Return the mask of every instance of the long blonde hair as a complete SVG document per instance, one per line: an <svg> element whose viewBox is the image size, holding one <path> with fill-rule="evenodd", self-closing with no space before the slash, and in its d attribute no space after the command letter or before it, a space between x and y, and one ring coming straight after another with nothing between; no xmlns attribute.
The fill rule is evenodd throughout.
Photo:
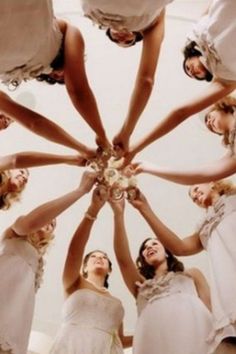
<svg viewBox="0 0 236 354"><path fill-rule="evenodd" d="M20 191L14 192L6 192L1 195L0 196L0 210L8 210L14 202L16 202L20 201L21 197L21 194L25 188L25 184ZM0 172L0 185L3 185L8 182L8 181L11 177L11 170L7 170Z"/></svg>
<svg viewBox="0 0 236 354"><path fill-rule="evenodd" d="M217 180L219 181L212 182L215 190L220 194L218 195L227 195L236 193L236 186L231 180L223 179L221 180Z"/></svg>
<svg viewBox="0 0 236 354"><path fill-rule="evenodd" d="M207 120L207 118L210 113L214 111L220 111L225 113L228 114L228 113L233 115L236 110L236 98L232 96L227 96L217 102L213 105L211 107L205 116L205 123ZM222 140L222 144L227 147L229 144L230 146L230 131L228 131L222 134L217 133L218 135L222 135L223 136ZM213 133L215 132L213 131L212 131Z"/></svg>

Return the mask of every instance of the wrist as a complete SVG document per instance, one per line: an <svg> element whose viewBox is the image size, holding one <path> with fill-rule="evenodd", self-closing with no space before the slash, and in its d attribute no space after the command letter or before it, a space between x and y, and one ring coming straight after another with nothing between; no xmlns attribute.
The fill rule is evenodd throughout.
<svg viewBox="0 0 236 354"><path fill-rule="evenodd" d="M91 216L92 218L96 219L100 209L98 208L93 207L95 206L89 206L89 207L86 212L85 214L87 214Z"/></svg>

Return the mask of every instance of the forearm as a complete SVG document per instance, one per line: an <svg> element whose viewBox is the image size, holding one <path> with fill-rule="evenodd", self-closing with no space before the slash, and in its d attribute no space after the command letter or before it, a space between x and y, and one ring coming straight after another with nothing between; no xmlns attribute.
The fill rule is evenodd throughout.
<svg viewBox="0 0 236 354"><path fill-rule="evenodd" d="M131 336L126 336L124 335L121 339L122 344L123 348L127 348L132 347L133 343L133 336L129 335Z"/></svg>
<svg viewBox="0 0 236 354"><path fill-rule="evenodd" d="M3 113L16 121L20 124L34 133L54 142L82 152L86 151L86 147L71 136L64 130L59 126L53 122L37 113L19 104L12 100L9 96L2 92L0 92L0 108Z"/></svg>
<svg viewBox="0 0 236 354"><path fill-rule="evenodd" d="M86 90L85 88L79 92L79 95L78 92L73 92L75 93L69 92L70 96L74 106L79 113L87 123L98 136L102 138L105 138L106 134L102 123L95 98L90 88L88 86Z"/></svg>
<svg viewBox="0 0 236 354"><path fill-rule="evenodd" d="M210 163L201 167L189 170L174 170L169 168L163 167L157 167L153 166L147 168L144 172L154 175L159 177L179 184L190 185L201 183L206 183L212 181L216 181L229 176L236 172L236 159L231 156L226 156L221 159Z"/></svg>
<svg viewBox="0 0 236 354"><path fill-rule="evenodd" d="M133 131L138 121L138 120L146 106L150 96L152 92L153 84L153 80L149 79L142 78L137 80L131 99L127 116L123 125L122 130L128 137L129 138Z"/></svg>
<svg viewBox="0 0 236 354"><path fill-rule="evenodd" d="M120 213L118 213L114 215L114 248L117 260L120 265L125 265L132 261L133 264L132 258L130 253L128 240L125 228L124 219L124 215Z"/></svg>
<svg viewBox="0 0 236 354"><path fill-rule="evenodd" d="M63 196L43 204L32 211L28 214L19 218L12 227L17 234L27 234L35 232L50 222L68 208L74 203L81 197L86 193L78 188L73 191Z"/></svg>
<svg viewBox="0 0 236 354"><path fill-rule="evenodd" d="M178 255L184 255L183 241L173 232L166 226L162 223L162 222L156 215L153 211L150 206L146 206L139 210L141 214L144 218L158 239L163 243L165 247L175 254Z"/></svg>
<svg viewBox="0 0 236 354"><path fill-rule="evenodd" d="M28 152L21 152L14 154L5 156L0 159L0 170L4 170L22 168L35 167L40 166L57 164L64 163L72 165L75 165L78 160L77 156L71 155L60 155L37 152L26 151Z"/></svg>

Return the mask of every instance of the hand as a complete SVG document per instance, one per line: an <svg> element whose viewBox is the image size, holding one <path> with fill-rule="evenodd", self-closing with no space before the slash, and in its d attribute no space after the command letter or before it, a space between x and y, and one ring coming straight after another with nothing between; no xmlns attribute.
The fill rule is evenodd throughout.
<svg viewBox="0 0 236 354"><path fill-rule="evenodd" d="M101 137L97 135L96 137L96 141L95 139L97 146L98 144L98 148L101 148L103 150L111 149L112 145L111 144L107 138L106 136L102 137Z"/></svg>
<svg viewBox="0 0 236 354"><path fill-rule="evenodd" d="M132 163L131 165L134 171L134 173L135 175L143 172L146 172L151 169L154 165L150 164L152 163L146 162L134 162L136 163Z"/></svg>
<svg viewBox="0 0 236 354"><path fill-rule="evenodd" d="M100 185L94 189L92 196L91 204L90 208L92 209L96 209L97 212L102 208L108 199L108 191L106 187L102 188L104 187Z"/></svg>
<svg viewBox="0 0 236 354"><path fill-rule="evenodd" d="M123 214L124 212L125 204L125 200L126 199L122 198L118 200L113 201L115 200L109 199L109 203L115 215L116 214Z"/></svg>
<svg viewBox="0 0 236 354"><path fill-rule="evenodd" d="M131 164L131 162L136 154L137 153L133 150L131 149L125 153L123 157L124 159L122 167L124 167L130 164Z"/></svg>
<svg viewBox="0 0 236 354"><path fill-rule="evenodd" d="M97 174L93 172L91 172L85 171L82 176L78 189L84 193L84 194L89 192L92 188L95 183L97 178Z"/></svg>
<svg viewBox="0 0 236 354"><path fill-rule="evenodd" d="M129 137L125 136L125 134L121 132L120 131L113 139L113 144L114 150L117 155L118 158L120 158L126 154L129 148Z"/></svg>
<svg viewBox="0 0 236 354"><path fill-rule="evenodd" d="M84 149L84 153L81 153L82 157L84 157L85 159L89 159L88 160L96 157L96 149L92 149L87 147Z"/></svg>
<svg viewBox="0 0 236 354"><path fill-rule="evenodd" d="M86 166L86 164L88 160L82 156L80 155L76 155L72 157L71 161L69 161L69 164L82 167Z"/></svg>
<svg viewBox="0 0 236 354"><path fill-rule="evenodd" d="M149 205L147 200L145 196L141 193L141 191L137 189L136 192L136 194L135 198L131 199L133 198L128 199L129 203L134 207L139 210L141 210Z"/></svg>

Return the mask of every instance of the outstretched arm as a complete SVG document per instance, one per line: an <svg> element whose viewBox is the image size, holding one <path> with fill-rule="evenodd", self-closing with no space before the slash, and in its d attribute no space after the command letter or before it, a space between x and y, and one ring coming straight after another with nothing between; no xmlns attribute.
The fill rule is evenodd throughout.
<svg viewBox="0 0 236 354"><path fill-rule="evenodd" d="M34 133L54 142L68 147L76 150L80 152L86 156L90 156L94 153L84 145L79 142L75 139L59 126L55 123L39 114L17 103L13 100L6 94L4 92L0 92L0 108L1 112L13 119Z"/></svg>
<svg viewBox="0 0 236 354"><path fill-rule="evenodd" d="M114 202L110 201L110 204L114 213L114 248L117 260L124 280L128 288L134 297L138 296L137 295L136 281L142 281L143 279L139 273L132 259L125 227L124 216L124 199Z"/></svg>
<svg viewBox="0 0 236 354"><path fill-rule="evenodd" d="M70 294L70 291L77 282L78 284L80 277L80 270L85 247L90 235L91 230L95 220L100 210L104 204L106 199L104 196L99 193L99 189L97 187L93 192L92 199L89 207L73 236L69 247L64 268L63 277L63 282L65 293Z"/></svg>
<svg viewBox="0 0 236 354"><path fill-rule="evenodd" d="M149 29L144 32L143 44L140 62L133 92L130 101L128 113L120 132L113 140L113 144L118 146L125 151L128 149L129 139L138 121L138 120L146 106L152 92L154 84L155 75L159 57L161 46L164 36L164 27L165 11L163 10L156 23Z"/></svg>
<svg viewBox="0 0 236 354"><path fill-rule="evenodd" d="M214 80L200 95L171 111L149 134L130 148L130 151L127 155L127 160L129 160L129 155L133 158L137 153L156 140L170 132L185 120L191 116L201 111L209 106L213 104L233 91L236 87L236 83L226 83L216 80Z"/></svg>
<svg viewBox="0 0 236 354"><path fill-rule="evenodd" d="M10 155L5 156L0 158L0 171L12 169L24 168L41 166L59 164L66 163L64 164L79 166L84 166L86 162L85 158L79 155L60 155L29 151L27 152L21 152Z"/></svg>
<svg viewBox="0 0 236 354"><path fill-rule="evenodd" d="M186 170L181 169L177 170L170 168L157 166L148 162L135 163L131 165L133 165L136 174L144 172L179 184L190 185L201 183L205 183L222 179L236 173L236 158L228 154L222 158L218 160L203 166L192 169Z"/></svg>
<svg viewBox="0 0 236 354"><path fill-rule="evenodd" d="M144 218L151 228L156 236L161 242L164 246L174 254L178 256L186 256L195 254L203 250L203 248L198 234L194 234L190 236L183 239L180 238L163 223L157 216L152 209L147 200L142 193L138 190L136 199L129 201L140 213Z"/></svg>
<svg viewBox="0 0 236 354"><path fill-rule="evenodd" d="M108 147L109 145L99 113L95 97L89 85L86 73L85 66L84 40L79 30L72 25L66 24L65 31L65 52L64 56L65 60L64 73L64 77L67 90L73 104L76 109L94 131L97 136L97 142L104 147Z"/></svg>
<svg viewBox="0 0 236 354"><path fill-rule="evenodd" d="M80 184L76 189L71 192L64 195L63 196L43 204L32 211L29 214L19 217L11 227L16 234L21 235L26 235L37 231L50 222L68 208L85 194L89 192L95 182L96 174L87 172L85 172L82 177Z"/></svg>

